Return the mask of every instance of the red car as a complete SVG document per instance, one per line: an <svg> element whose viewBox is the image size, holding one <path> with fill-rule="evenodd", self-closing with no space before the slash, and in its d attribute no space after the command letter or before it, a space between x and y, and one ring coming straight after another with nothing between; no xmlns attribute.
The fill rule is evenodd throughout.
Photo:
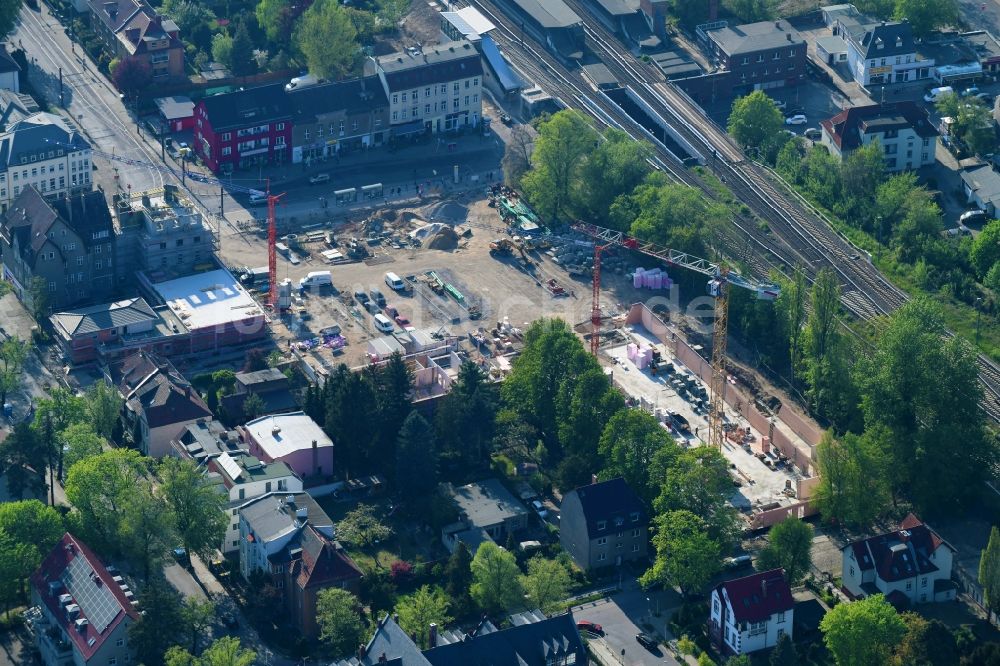
<svg viewBox="0 0 1000 666"><path fill-rule="evenodd" d="M578 630L588 632L599 635L605 634L601 625L587 620L580 620L576 622Z"/></svg>
<svg viewBox="0 0 1000 666"><path fill-rule="evenodd" d="M404 316L400 314L394 317L396 324L405 329L410 323L409 319Z"/></svg>

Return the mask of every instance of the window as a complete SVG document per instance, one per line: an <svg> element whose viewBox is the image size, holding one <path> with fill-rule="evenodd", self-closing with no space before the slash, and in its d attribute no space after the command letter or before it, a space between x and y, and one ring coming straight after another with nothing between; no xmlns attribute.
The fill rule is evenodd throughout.
<svg viewBox="0 0 1000 666"><path fill-rule="evenodd" d="M750 61L748 56L744 56L741 61L741 64L744 65L749 65Z"/></svg>
<svg viewBox="0 0 1000 666"><path fill-rule="evenodd" d="M908 581L906 585L906 590L909 591L912 589L912 581Z"/></svg>
<svg viewBox="0 0 1000 666"><path fill-rule="evenodd" d="M429 104L425 104L424 114L430 114L431 112L431 105Z"/></svg>
<svg viewBox="0 0 1000 666"><path fill-rule="evenodd" d="M226 146L222 148L222 152L220 153L224 156L228 156L231 155L232 150L230 146Z"/></svg>
<svg viewBox="0 0 1000 666"><path fill-rule="evenodd" d="M623 549L624 545L622 542L617 542L616 545L616 549Z"/></svg>
<svg viewBox="0 0 1000 666"><path fill-rule="evenodd" d="M632 547L632 552L634 553L639 552L640 548L639 544L633 544Z"/></svg>
<svg viewBox="0 0 1000 666"><path fill-rule="evenodd" d="M440 89L440 93L443 94L447 94L447 84L441 84Z"/></svg>
<svg viewBox="0 0 1000 666"><path fill-rule="evenodd" d="M116 646L119 647L124 647L125 643L125 639L123 638L119 638L116 642Z"/></svg>
<svg viewBox="0 0 1000 666"><path fill-rule="evenodd" d="M453 109L458 111L459 107L459 99L454 97L453 102Z"/></svg>
<svg viewBox="0 0 1000 666"><path fill-rule="evenodd" d="M32 168L31 171L31 175L32 177L36 177L38 175L38 171L37 168Z"/></svg>
<svg viewBox="0 0 1000 666"><path fill-rule="evenodd" d="M392 121L394 122L398 120L398 112L394 111L392 113Z"/></svg>
<svg viewBox="0 0 1000 666"><path fill-rule="evenodd" d="M473 97L473 103L478 103L479 101L479 96L478 94L474 94Z"/></svg>
<svg viewBox="0 0 1000 666"><path fill-rule="evenodd" d="M392 100L392 104L394 104L394 105L398 103L398 94L393 94Z"/></svg>
<svg viewBox="0 0 1000 666"><path fill-rule="evenodd" d="M773 55L773 60L780 60L781 56L781 55L780 51L776 51Z"/></svg>
<svg viewBox="0 0 1000 666"><path fill-rule="evenodd" d="M62 176L59 179L59 186L61 189L66 187L65 186L65 178L66 177Z"/></svg>
<svg viewBox="0 0 1000 666"><path fill-rule="evenodd" d="M275 137L276 141L275 146L284 146L285 144L285 137L283 136L279 136Z"/></svg>
<svg viewBox="0 0 1000 666"><path fill-rule="evenodd" d="M464 99L464 103L467 107L469 105L470 101L470 96L468 95L466 95Z"/></svg>
<svg viewBox="0 0 1000 666"><path fill-rule="evenodd" d="M475 77L473 80L473 85L474 87L478 87L479 85L479 81L478 77Z"/></svg>
<svg viewBox="0 0 1000 666"><path fill-rule="evenodd" d="M597 558L598 561L605 561L607 556L606 557L606 553L600 553Z"/></svg>
<svg viewBox="0 0 1000 666"><path fill-rule="evenodd" d="M95 261L95 269L99 270L103 268L103 265L101 261L100 260L96 260L98 261Z"/></svg>
<svg viewBox="0 0 1000 666"><path fill-rule="evenodd" d="M286 123L282 122L281 123L277 123L275 126L275 130L278 131L283 131L285 128L285 124Z"/></svg>
<svg viewBox="0 0 1000 666"><path fill-rule="evenodd" d="M50 281L48 287L49 292L55 292L56 290L56 283L52 281Z"/></svg>
<svg viewBox="0 0 1000 666"><path fill-rule="evenodd" d="M640 536L641 530L637 528L632 531L632 536L636 538Z"/></svg>
<svg viewBox="0 0 1000 666"><path fill-rule="evenodd" d="M419 117L419 109L416 105L411 108L411 116L415 118Z"/></svg>
<svg viewBox="0 0 1000 666"><path fill-rule="evenodd" d="M239 491L239 498L240 500L245 499L245 490L244 488L240 488Z"/></svg>
<svg viewBox="0 0 1000 666"><path fill-rule="evenodd" d="M281 565L275 565L272 569L273 574L274 573L283 573L283 566Z"/></svg>
<svg viewBox="0 0 1000 666"><path fill-rule="evenodd" d="M759 53L755 61L759 63L764 61L764 55Z"/></svg>
<svg viewBox="0 0 1000 666"><path fill-rule="evenodd" d="M231 139L231 134L230 132L226 132L222 134L222 140L225 141L230 141Z"/></svg>
<svg viewBox="0 0 1000 666"><path fill-rule="evenodd" d="M455 93L459 92L460 88L460 86L459 82L454 82L453 86L453 90Z"/></svg>
<svg viewBox="0 0 1000 666"><path fill-rule="evenodd" d="M425 88L424 96L426 97L430 97L431 95L431 89L432 88L429 87Z"/></svg>
<svg viewBox="0 0 1000 666"><path fill-rule="evenodd" d="M324 133L323 127L322 126L318 126L316 130L316 135L317 139L322 138ZM331 129L331 135L333 132L332 127Z"/></svg>
<svg viewBox="0 0 1000 666"><path fill-rule="evenodd" d="M782 611L777 614L777 623L783 623L785 620L785 613L786 612Z"/></svg>
<svg viewBox="0 0 1000 666"><path fill-rule="evenodd" d="M271 487L272 485L270 481L267 481L265 485L265 493L271 492Z"/></svg>
<svg viewBox="0 0 1000 666"><path fill-rule="evenodd" d="M630 518L631 522L638 522L640 517L640 513L638 512L631 512L630 514Z"/></svg>
<svg viewBox="0 0 1000 666"><path fill-rule="evenodd" d="M598 531L606 529L607 525L607 521L598 521L597 523L597 527Z"/></svg>
<svg viewBox="0 0 1000 666"><path fill-rule="evenodd" d="M926 588L927 586L927 581L928 579L926 577L921 580L921 586L922 588Z"/></svg>
<svg viewBox="0 0 1000 666"><path fill-rule="evenodd" d="M404 120L405 119L408 117L408 110L404 108L401 112L401 116Z"/></svg>
<svg viewBox="0 0 1000 666"><path fill-rule="evenodd" d="M401 95L401 101L404 103L408 102L407 101L407 93L405 92L404 91Z"/></svg>
<svg viewBox="0 0 1000 666"><path fill-rule="evenodd" d="M110 657L108 660L108 666L115 666L117 665L117 661L116 657Z"/></svg>
<svg viewBox="0 0 1000 666"><path fill-rule="evenodd" d="M855 571L853 566L851 566L850 569L850 575L853 577L855 575Z"/></svg>
<svg viewBox="0 0 1000 666"><path fill-rule="evenodd" d="M597 540L597 545L599 546L603 546L607 544L607 537L602 537Z"/></svg>

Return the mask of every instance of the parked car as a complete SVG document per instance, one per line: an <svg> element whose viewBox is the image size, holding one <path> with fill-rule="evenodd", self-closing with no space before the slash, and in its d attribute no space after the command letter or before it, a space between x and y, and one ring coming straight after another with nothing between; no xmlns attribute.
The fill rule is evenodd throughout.
<svg viewBox="0 0 1000 666"><path fill-rule="evenodd" d="M679 431L686 432L690 432L690 425L686 418L675 412L669 412L668 414L674 425Z"/></svg>
<svg viewBox="0 0 1000 666"><path fill-rule="evenodd" d="M987 213L984 210L978 209L967 211L961 214L959 221L960 225L964 225L980 223L985 223L988 217Z"/></svg>
<svg viewBox="0 0 1000 666"><path fill-rule="evenodd" d="M964 97L975 96L979 95L981 91L978 87L973 85L965 89L961 92L961 96Z"/></svg>
<svg viewBox="0 0 1000 666"><path fill-rule="evenodd" d="M817 128L808 128L802 133L806 138L814 141L820 139L822 135L821 130Z"/></svg>
<svg viewBox="0 0 1000 666"><path fill-rule="evenodd" d="M750 555L740 555L742 556L728 557L724 559L724 566L728 569L732 570L742 568L740 567L748 566L752 563L752 559Z"/></svg>
<svg viewBox="0 0 1000 666"><path fill-rule="evenodd" d="M533 510L537 513L539 517L543 519L547 518L548 514L547 510L542 502L538 500L532 501L532 506Z"/></svg>
<svg viewBox="0 0 1000 666"><path fill-rule="evenodd" d="M777 100L773 98L771 98L771 100L779 110L783 110L787 108L787 103L783 101Z"/></svg>
<svg viewBox="0 0 1000 666"><path fill-rule="evenodd" d="M989 93L983 92L975 95L975 97L983 101L985 105L991 107L994 105L995 97Z"/></svg>
<svg viewBox="0 0 1000 666"><path fill-rule="evenodd" d="M353 295L359 304L363 306L367 304L370 299L367 293L362 289L355 291Z"/></svg>
<svg viewBox="0 0 1000 666"><path fill-rule="evenodd" d="M372 288L369 292L371 299L378 303L380 307L384 307L386 305L386 301L384 296L380 290L376 288Z"/></svg>
<svg viewBox="0 0 1000 666"><path fill-rule="evenodd" d="M638 633L635 637L638 643L643 647L650 651L654 651L658 650L657 642L650 636L644 633Z"/></svg>
<svg viewBox="0 0 1000 666"><path fill-rule="evenodd" d="M599 635L603 635L604 631L601 625L591 621L585 620L577 620L577 626L578 630L588 632Z"/></svg>
<svg viewBox="0 0 1000 666"><path fill-rule="evenodd" d="M173 556L176 561L183 567L187 568L191 567L190 558L185 548L181 547L173 549Z"/></svg>
<svg viewBox="0 0 1000 666"><path fill-rule="evenodd" d="M397 325L404 329L410 325L410 320L406 317L398 313L393 319Z"/></svg>
<svg viewBox="0 0 1000 666"><path fill-rule="evenodd" d="M311 185L324 183L329 182L331 176L327 173L322 173L313 175L309 179L309 184Z"/></svg>
<svg viewBox="0 0 1000 666"><path fill-rule="evenodd" d="M799 114L791 115L785 119L785 124L790 125L803 125L808 121L806 116L800 113Z"/></svg>

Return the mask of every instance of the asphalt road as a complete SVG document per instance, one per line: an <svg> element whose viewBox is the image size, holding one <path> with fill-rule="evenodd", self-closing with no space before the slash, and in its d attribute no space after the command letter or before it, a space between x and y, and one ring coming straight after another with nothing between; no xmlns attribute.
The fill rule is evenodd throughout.
<svg viewBox="0 0 1000 666"><path fill-rule="evenodd" d="M137 138L135 124L130 118L117 94L89 60L82 48L74 49L61 24L52 16L44 3L40 3L38 12L23 5L15 32L9 37L9 41L24 48L31 64L29 68L29 79L34 87L54 107L60 107L60 94L59 74L62 69L65 110L83 129L95 149L126 158L155 162L157 156L150 147ZM163 186L164 175L148 168L116 163L123 189L127 184L137 191Z"/></svg>

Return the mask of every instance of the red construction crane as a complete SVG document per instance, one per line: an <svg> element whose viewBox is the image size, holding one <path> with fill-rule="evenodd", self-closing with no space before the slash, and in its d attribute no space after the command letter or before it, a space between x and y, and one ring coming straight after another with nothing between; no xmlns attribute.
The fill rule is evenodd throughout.
<svg viewBox="0 0 1000 666"><path fill-rule="evenodd" d="M615 246L633 250L665 262L669 266L677 266L709 276L708 291L715 299L715 324L713 334L712 373L709 419L709 443L721 450L725 435L723 427L724 394L726 377L725 368L725 356L728 330L728 298L730 285L754 291L759 299L773 300L780 294L780 288L776 285L746 278L724 266L680 251L667 248L633 238L621 232L584 223L573 224L572 229L595 239L595 257L592 287L593 291L591 351L596 354L599 346L601 316L599 303L600 287L600 253L610 247Z"/></svg>
<svg viewBox="0 0 1000 666"><path fill-rule="evenodd" d="M273 312L279 312L277 288L276 231L276 216L275 211L277 202L285 193L278 195L271 195L268 182L267 196L268 214L268 258L269 280L269 301Z"/></svg>

